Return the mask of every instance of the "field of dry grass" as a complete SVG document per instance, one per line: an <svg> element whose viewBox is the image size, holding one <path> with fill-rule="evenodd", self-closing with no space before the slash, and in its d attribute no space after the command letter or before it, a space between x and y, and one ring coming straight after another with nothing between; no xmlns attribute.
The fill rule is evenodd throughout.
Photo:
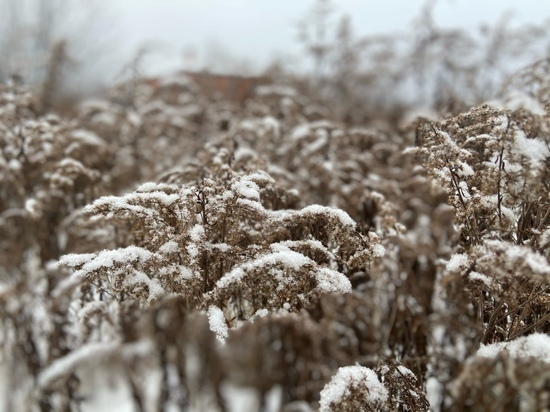
<svg viewBox="0 0 550 412"><path fill-rule="evenodd" d="M488 104L470 104L479 85L467 97L454 90L433 102L430 117L412 116L415 101L377 105L377 99L355 102L354 85L331 80L358 78L348 71L309 82L275 73L246 100L232 101L205 91L184 74L154 80L138 79L114 87L104 99L82 102L67 115L45 111L42 94L12 82L0 87L0 411L303 411L550 411L550 117L544 68L548 62L541 59L506 82L507 96ZM362 84L383 86L385 73L379 68L380 77Z"/></svg>

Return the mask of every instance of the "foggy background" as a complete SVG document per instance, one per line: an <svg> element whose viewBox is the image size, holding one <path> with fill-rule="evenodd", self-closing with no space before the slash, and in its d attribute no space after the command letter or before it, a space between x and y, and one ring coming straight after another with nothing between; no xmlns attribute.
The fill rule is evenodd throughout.
<svg viewBox="0 0 550 412"><path fill-rule="evenodd" d="M184 64L191 69L209 68L221 71L240 71L244 69L254 73L261 71L274 59L286 59L290 63L298 66L303 51L298 39L298 26L315 4L315 0L280 0L276 1L258 0L114 0L108 7L116 22L118 40L127 60L142 45L155 43L160 46L158 51L148 59L146 69L152 73L178 69ZM335 16L348 15L351 19L354 32L358 36L408 31L414 18L418 16L425 5L435 3L435 22L444 27L459 27L474 31L482 24L493 24L503 17L510 18L512 24L542 23L550 14L547 2L532 0L521 1L513 0L441 0L436 2L423 0L336 0L331 2Z"/></svg>
<svg viewBox="0 0 550 412"><path fill-rule="evenodd" d="M48 95L90 96L98 94L106 86L137 76L161 76L185 70L245 75L264 75L266 70L312 76L313 80L333 75L345 53L353 60L377 39L379 49L374 56L361 56L362 62L346 62L339 75L348 75L342 71L352 69L354 75L389 69L397 71L400 65L408 65L423 42L434 50L422 56L424 67L436 48L448 52L455 47L468 48L471 36L483 46L475 45L484 55L485 77L492 78L491 65L502 71L545 57L548 53L548 42L537 41L545 36L549 12L545 1L529 0L519 1L509 0L490 1L460 0L394 0L385 2L362 0L280 0L276 1L242 0L0 0L0 49L3 59L0 65L0 81L13 78L31 85L49 84ZM481 67L479 53L461 50L451 65L445 57L437 63L439 72L475 56L479 60L471 65ZM393 36L386 52L396 54L409 47L408 56L375 67L364 68L374 61L387 58L383 36ZM532 24L537 29L525 36L525 45L513 32L516 28L527 29ZM348 44L342 46L342 56L338 56L341 40L334 36L342 32L344 22ZM392 86L393 79L370 80L381 87L385 80ZM502 42L517 38L518 44L503 47ZM413 47L401 45L410 38L417 42ZM459 43L445 40L445 36L456 38L462 36ZM423 67L425 78L431 70ZM319 6L326 8L319 16ZM493 58L491 47L498 51Z"/></svg>

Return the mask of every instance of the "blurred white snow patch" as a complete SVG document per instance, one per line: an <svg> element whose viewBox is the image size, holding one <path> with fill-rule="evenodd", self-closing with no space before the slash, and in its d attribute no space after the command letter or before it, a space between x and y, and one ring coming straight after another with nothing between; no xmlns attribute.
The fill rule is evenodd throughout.
<svg viewBox="0 0 550 412"><path fill-rule="evenodd" d="M81 386L83 391L83 395L84 400L81 405L81 412L100 412L114 410L118 412L131 412L135 411L135 406L132 395L131 389L125 378L118 372L113 373L111 370L110 376L106 376L105 372L93 374L89 373L82 381Z"/></svg>
<svg viewBox="0 0 550 412"><path fill-rule="evenodd" d="M519 91L514 91L509 94L504 98L499 100L495 100L488 102L489 105L498 109L505 110L505 109L512 110L516 110L520 108L524 108L528 110L537 115L545 115L544 105L534 98L533 97Z"/></svg>
<svg viewBox="0 0 550 412"><path fill-rule="evenodd" d="M104 145L105 141L94 133L83 129L77 129L72 132L72 137L77 140L90 145L97 146Z"/></svg>
<svg viewBox="0 0 550 412"><path fill-rule="evenodd" d="M256 94L260 96L265 96L272 95L284 97L294 97L298 94L295 89L289 86L279 85L263 85L265 86L260 86L256 88Z"/></svg>
<svg viewBox="0 0 550 412"><path fill-rule="evenodd" d="M28 198L25 203L25 207L26 211L30 214L31 217L40 217L42 214L40 206L40 204L37 200L33 198Z"/></svg>
<svg viewBox="0 0 550 412"><path fill-rule="evenodd" d="M219 307L215 306L211 306L208 310L208 318L210 330L216 334L216 338L222 342L224 342L228 335L228 328L225 317L223 311Z"/></svg>
<svg viewBox="0 0 550 412"><path fill-rule="evenodd" d="M384 385L380 382L376 373L372 370L362 366L357 365L353 366L340 367L329 383L326 384L320 394L320 412L328 412L332 411L331 404L338 404L342 402L343 398L350 395L352 389L359 388L359 392L366 393L368 402L377 403L382 403L386 401L388 397L388 391ZM367 389L366 392L363 388Z"/></svg>
<svg viewBox="0 0 550 412"><path fill-rule="evenodd" d="M490 345L482 345L478 351L476 356L487 357L495 357L504 350L506 350L512 358L535 357L544 362L550 362L550 336L540 333L536 333L531 335L520 337L512 341L495 343Z"/></svg>
<svg viewBox="0 0 550 412"><path fill-rule="evenodd" d="M439 116L437 112L431 108L418 106L420 107L415 107L407 111L404 115L399 122L399 127L404 128L410 125L416 121L420 118L426 119L431 121L435 121L439 120Z"/></svg>
<svg viewBox="0 0 550 412"><path fill-rule="evenodd" d="M8 373L8 367L4 360L5 359L0 359L0 401L0 412L6 412L6 399L8 399L8 388L9 384Z"/></svg>
<svg viewBox="0 0 550 412"><path fill-rule="evenodd" d="M284 408L280 411L283 412L313 412L313 410L309 404L305 401L292 401L284 406Z"/></svg>
<svg viewBox="0 0 550 412"><path fill-rule="evenodd" d="M252 388L239 386L228 383L224 383L221 388L222 394L226 402L227 410L230 412L255 411L260 410L261 397L258 391ZM265 394L265 403L262 411L269 412L278 412L281 410L282 396L282 388L279 386L274 386Z"/></svg>
<svg viewBox="0 0 550 412"><path fill-rule="evenodd" d="M297 141L309 136L311 132L311 130L309 124L301 124L297 126L292 130L290 135L292 140Z"/></svg>
<svg viewBox="0 0 550 412"><path fill-rule="evenodd" d="M431 377L427 379L426 386L426 397L430 405L430 411L435 412L440 412L440 405L442 404L443 396L443 386L436 377Z"/></svg>
<svg viewBox="0 0 550 412"><path fill-rule="evenodd" d="M527 138L524 132L516 132L514 142L514 147L518 153L528 158L532 164L536 165L544 162L549 155L549 151L546 143L542 140L531 138Z"/></svg>
<svg viewBox="0 0 550 412"><path fill-rule="evenodd" d="M155 191L158 187L157 183L153 182L147 182L142 184L135 190L138 192L148 192Z"/></svg>
<svg viewBox="0 0 550 412"><path fill-rule="evenodd" d="M379 244L374 244L372 250L373 248L373 255L376 257L382 257L385 255L385 251L386 251L383 245Z"/></svg>
<svg viewBox="0 0 550 412"><path fill-rule="evenodd" d="M100 359L105 359L105 357L112 355L121 345L117 342L99 342L97 343L88 343L64 356L54 361L39 374L37 380L40 387L46 387L54 381L75 371L76 368L85 362L96 362Z"/></svg>

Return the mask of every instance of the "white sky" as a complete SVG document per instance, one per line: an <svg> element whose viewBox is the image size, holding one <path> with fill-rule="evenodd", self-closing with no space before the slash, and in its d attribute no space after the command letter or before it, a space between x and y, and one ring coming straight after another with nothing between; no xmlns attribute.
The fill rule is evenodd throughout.
<svg viewBox="0 0 550 412"><path fill-rule="evenodd" d="M141 45L150 45L153 51L145 60L145 70L149 73L169 72L184 67L199 69L208 64L215 64L221 68L246 66L253 71L262 69L273 57L283 56L287 59L300 54L296 24L314 4L315 0L110 0L109 5L116 34L114 44L121 50L120 58L129 61ZM550 2L543 0L439 0L436 7L436 21L443 26L457 26L476 29L482 22L493 24L506 12L512 13L514 23L540 23L550 16ZM412 19L420 13L424 0L332 0L338 14L348 14L352 19L353 27L357 35L399 31L406 32ZM183 57L186 50L195 50L196 59L184 62Z"/></svg>

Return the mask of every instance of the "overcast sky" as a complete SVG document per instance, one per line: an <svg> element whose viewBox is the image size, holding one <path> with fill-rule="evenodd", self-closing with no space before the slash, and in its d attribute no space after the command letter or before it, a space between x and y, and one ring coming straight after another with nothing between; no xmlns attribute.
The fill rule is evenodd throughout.
<svg viewBox="0 0 550 412"><path fill-rule="evenodd" d="M183 67L199 69L207 65L222 67L246 66L252 71L260 70L273 58L283 56L287 59L300 53L296 25L313 5L316 0L112 0L108 3L115 30L115 44L121 49L120 58L129 60L141 46L149 46L153 51L146 60L146 71L150 73L169 72ZM517 24L527 22L540 23L550 16L550 3L544 0L438 0L435 11L436 21L443 26L457 26L474 29L482 23L494 24L505 12L510 13ZM338 14L348 14L351 18L356 35L393 32L397 31L406 32L413 18L418 16L425 0L332 0Z"/></svg>

